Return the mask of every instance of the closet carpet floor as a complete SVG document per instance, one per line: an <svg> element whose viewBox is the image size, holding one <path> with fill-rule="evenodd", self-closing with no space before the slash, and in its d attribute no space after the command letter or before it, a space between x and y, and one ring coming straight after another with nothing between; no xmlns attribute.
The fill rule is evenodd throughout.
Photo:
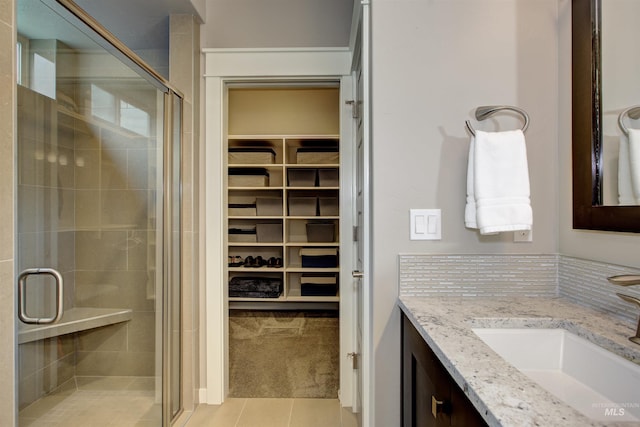
<svg viewBox="0 0 640 427"><path fill-rule="evenodd" d="M230 396L237 398L313 398L336 399L339 387L339 320L336 312L294 311L255 311L231 310L229 317Z"/></svg>

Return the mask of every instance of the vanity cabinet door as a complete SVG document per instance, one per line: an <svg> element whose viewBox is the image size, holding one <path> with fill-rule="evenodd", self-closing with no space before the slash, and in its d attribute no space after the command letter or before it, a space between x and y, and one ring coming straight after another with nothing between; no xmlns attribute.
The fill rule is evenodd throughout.
<svg viewBox="0 0 640 427"><path fill-rule="evenodd" d="M465 427L486 426L486 424L434 354L408 319L403 314L402 332L402 427L417 427L458 426Z"/></svg>

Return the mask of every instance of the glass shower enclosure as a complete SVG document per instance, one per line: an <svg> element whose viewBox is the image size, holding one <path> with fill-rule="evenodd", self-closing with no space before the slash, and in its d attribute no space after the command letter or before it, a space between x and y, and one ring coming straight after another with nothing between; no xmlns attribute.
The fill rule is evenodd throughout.
<svg viewBox="0 0 640 427"><path fill-rule="evenodd" d="M18 27L17 190L18 317L18 425L103 426L148 425L167 426L181 412L180 257L180 153L182 98L169 85L71 2L50 0L17 0Z"/></svg>

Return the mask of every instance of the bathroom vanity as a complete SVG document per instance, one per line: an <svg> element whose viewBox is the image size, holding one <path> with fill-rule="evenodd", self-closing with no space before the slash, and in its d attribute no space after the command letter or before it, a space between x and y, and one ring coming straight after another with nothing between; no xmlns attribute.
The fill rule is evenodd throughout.
<svg viewBox="0 0 640 427"><path fill-rule="evenodd" d="M594 344L635 364L640 364L640 347L628 341L627 337L633 334L633 328L626 322L597 311L577 305L564 298L522 297L507 298L401 297L399 303L403 316L403 426L478 425L503 426L596 426L613 425L634 419L640 411L640 400L633 394L623 401L609 402L601 400L586 399L587 411L599 413L599 417L587 416L541 386L501 357L476 335L473 330L481 328L563 329ZM598 370L600 366L587 364L590 369ZM613 408L614 403L621 407Z"/></svg>
<svg viewBox="0 0 640 427"><path fill-rule="evenodd" d="M408 318L403 315L402 330L402 401L403 427L418 426L457 426L464 427L483 426L487 425L460 388L455 382Z"/></svg>

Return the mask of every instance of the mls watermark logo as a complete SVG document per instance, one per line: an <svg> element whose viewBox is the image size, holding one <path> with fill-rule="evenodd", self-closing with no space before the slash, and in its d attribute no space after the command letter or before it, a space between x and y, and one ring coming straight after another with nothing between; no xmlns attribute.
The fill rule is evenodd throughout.
<svg viewBox="0 0 640 427"><path fill-rule="evenodd" d="M640 403L638 402L634 403L630 402L622 403L614 403L609 402L605 403L594 403L592 406L595 408L602 409L604 417L611 418L623 418L631 416L630 412L639 412L636 410L640 409Z"/></svg>

